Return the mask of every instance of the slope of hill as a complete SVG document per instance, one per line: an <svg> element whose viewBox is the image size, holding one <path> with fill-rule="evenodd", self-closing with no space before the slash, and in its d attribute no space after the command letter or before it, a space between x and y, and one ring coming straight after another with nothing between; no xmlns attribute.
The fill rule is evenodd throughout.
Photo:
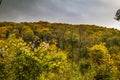
<svg viewBox="0 0 120 80"><path fill-rule="evenodd" d="M0 79L5 80L11 79L12 80L16 79L25 80L42 80L46 79L53 80L57 80L61 79L66 80L115 80L120 79L119 75L120 73L120 31L116 29L107 28L94 25L74 25L70 24L54 23L40 21L38 22L24 22L20 23L6 22L0 22L0 72Z"/></svg>

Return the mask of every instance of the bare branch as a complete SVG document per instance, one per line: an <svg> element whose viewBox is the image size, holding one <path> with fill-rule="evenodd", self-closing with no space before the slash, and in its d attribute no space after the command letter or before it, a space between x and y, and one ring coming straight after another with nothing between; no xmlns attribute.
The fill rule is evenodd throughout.
<svg viewBox="0 0 120 80"><path fill-rule="evenodd" d="M2 2L2 1L3 0L0 0L0 6Z"/></svg>

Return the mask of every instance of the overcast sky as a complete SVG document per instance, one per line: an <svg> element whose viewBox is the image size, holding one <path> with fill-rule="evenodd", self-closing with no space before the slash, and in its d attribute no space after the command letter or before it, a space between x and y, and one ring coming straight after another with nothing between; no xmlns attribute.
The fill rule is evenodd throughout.
<svg viewBox="0 0 120 80"><path fill-rule="evenodd" d="M2 4L0 6L0 21L20 22L25 22L25 21L29 22L33 22L43 20L41 21L58 22L74 24L93 24L101 26L113 28L117 28L120 29L120 22L116 21L113 19L116 12L120 7L120 0L2 0Z"/></svg>

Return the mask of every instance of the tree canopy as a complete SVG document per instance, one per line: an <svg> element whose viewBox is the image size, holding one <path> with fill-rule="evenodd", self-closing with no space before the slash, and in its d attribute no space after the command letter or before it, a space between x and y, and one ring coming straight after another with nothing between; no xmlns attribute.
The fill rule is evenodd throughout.
<svg viewBox="0 0 120 80"><path fill-rule="evenodd" d="M120 78L120 30L119 30L112 28L108 28L100 26L92 25L74 25L58 23L52 23L41 21L37 22L24 22L20 23L8 22L0 22L0 79L3 80L119 80Z"/></svg>
<svg viewBox="0 0 120 80"><path fill-rule="evenodd" d="M120 20L120 9L118 9L115 15L115 18L114 19L118 21Z"/></svg>

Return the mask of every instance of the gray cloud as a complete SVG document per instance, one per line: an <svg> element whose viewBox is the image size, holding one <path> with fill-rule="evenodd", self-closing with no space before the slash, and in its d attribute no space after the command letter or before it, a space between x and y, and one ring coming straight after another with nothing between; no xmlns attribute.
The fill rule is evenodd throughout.
<svg viewBox="0 0 120 80"><path fill-rule="evenodd" d="M119 28L119 23L113 19L114 15L118 8L120 8L120 4L119 6L120 1L118 0L115 1L115 0L80 0L3 0L2 5L0 5L0 21L13 21L17 22L30 21L36 21L43 20L53 22L60 22L76 24L94 24L102 26L106 26L110 27Z"/></svg>

